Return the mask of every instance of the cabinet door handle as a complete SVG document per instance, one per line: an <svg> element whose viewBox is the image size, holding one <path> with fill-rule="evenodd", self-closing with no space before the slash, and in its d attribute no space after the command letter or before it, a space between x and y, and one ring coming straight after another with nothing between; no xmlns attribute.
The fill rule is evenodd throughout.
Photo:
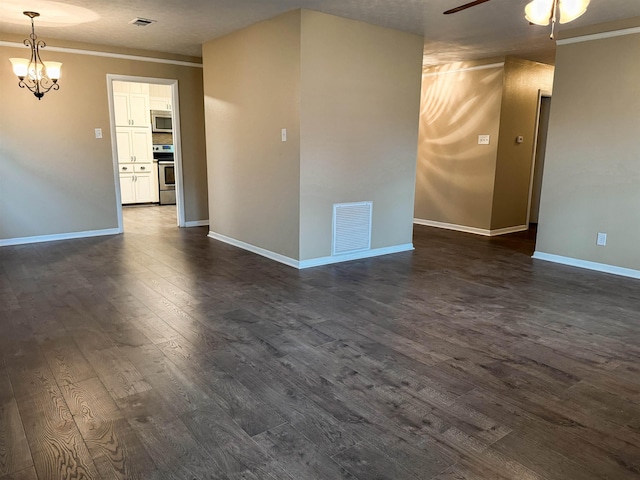
<svg viewBox="0 0 640 480"><path fill-rule="evenodd" d="M127 170L127 167L122 167L122 170L125 171Z"/></svg>
<svg viewBox="0 0 640 480"><path fill-rule="evenodd" d="M143 166L142 165L141 170L145 170L145 167Z"/></svg>

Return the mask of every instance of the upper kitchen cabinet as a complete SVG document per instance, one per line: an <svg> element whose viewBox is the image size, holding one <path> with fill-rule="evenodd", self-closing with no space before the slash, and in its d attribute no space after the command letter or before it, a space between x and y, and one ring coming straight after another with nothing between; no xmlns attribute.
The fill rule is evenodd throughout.
<svg viewBox="0 0 640 480"><path fill-rule="evenodd" d="M143 163L153 163L152 142L152 135L149 129L139 129L116 127L116 141L118 157L118 163L125 163L134 162Z"/></svg>
<svg viewBox="0 0 640 480"><path fill-rule="evenodd" d="M149 84L149 105L151 110L172 110L172 97L171 86L165 85Z"/></svg>
<svg viewBox="0 0 640 480"><path fill-rule="evenodd" d="M116 126L137 127L150 127L149 106L149 85L130 82L125 82L113 81L114 95L113 93Z"/></svg>

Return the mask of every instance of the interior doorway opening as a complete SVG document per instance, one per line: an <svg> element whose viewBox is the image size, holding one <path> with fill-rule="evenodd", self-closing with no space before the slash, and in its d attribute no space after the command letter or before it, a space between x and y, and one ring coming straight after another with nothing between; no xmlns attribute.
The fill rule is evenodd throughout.
<svg viewBox="0 0 640 480"><path fill-rule="evenodd" d="M536 124L536 131L529 192L529 200L527 218L527 224L533 233L537 233L540 205L547 139L551 100L551 92L539 91L538 106Z"/></svg>
<svg viewBox="0 0 640 480"><path fill-rule="evenodd" d="M177 226L184 227L185 223L178 88L178 80L108 74L107 79L117 214L119 231L124 232L123 208L158 207L173 212L170 216L164 215L160 218L174 218Z"/></svg>

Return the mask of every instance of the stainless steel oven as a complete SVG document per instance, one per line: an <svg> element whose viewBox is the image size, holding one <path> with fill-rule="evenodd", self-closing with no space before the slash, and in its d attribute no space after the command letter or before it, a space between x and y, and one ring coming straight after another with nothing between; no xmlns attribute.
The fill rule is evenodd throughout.
<svg viewBox="0 0 640 480"><path fill-rule="evenodd" d="M175 167L174 156L174 149L173 145L153 145L153 152L154 160L157 160L158 166L159 205L171 205L176 204Z"/></svg>

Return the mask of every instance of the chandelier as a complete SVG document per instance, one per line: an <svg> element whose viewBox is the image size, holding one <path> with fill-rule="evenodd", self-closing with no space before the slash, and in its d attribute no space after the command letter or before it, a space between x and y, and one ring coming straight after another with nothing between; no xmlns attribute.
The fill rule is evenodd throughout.
<svg viewBox="0 0 640 480"><path fill-rule="evenodd" d="M40 16L37 12L26 11L22 13L31 19L31 23L32 31L29 38L24 40L24 44L31 49L31 59L17 58L10 58L13 68L13 72L18 77L19 81L18 85L22 88L26 88L34 94L39 100L50 90L59 90L59 85L57 82L60 77L62 63L49 61L43 62L40 57L40 48L46 47L45 42L37 39L34 28L34 18Z"/></svg>
<svg viewBox="0 0 640 480"><path fill-rule="evenodd" d="M563 24L571 22L584 14L591 0L532 0L525 8L525 16L528 21L534 24L545 26L551 24L551 33L550 38L554 39L554 31L556 22L559 17L559 23Z"/></svg>

